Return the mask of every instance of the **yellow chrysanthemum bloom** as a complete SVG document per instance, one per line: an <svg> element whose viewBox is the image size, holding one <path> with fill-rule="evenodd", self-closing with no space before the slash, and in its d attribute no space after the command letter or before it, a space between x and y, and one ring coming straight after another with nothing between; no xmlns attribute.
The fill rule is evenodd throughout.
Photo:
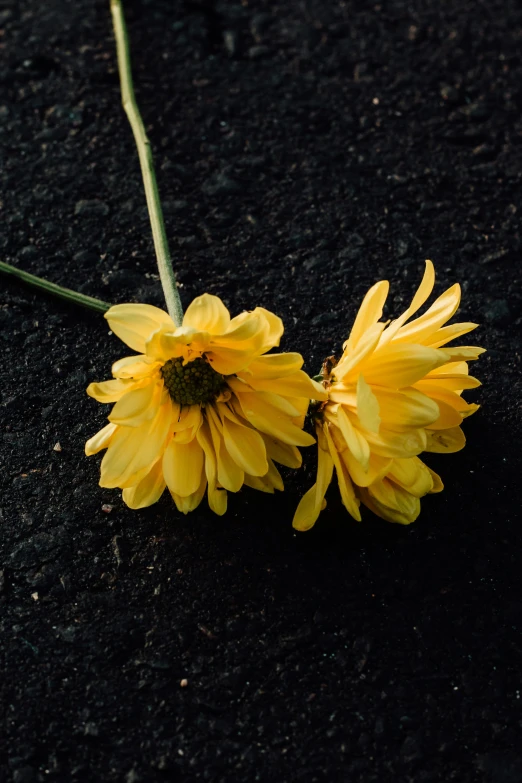
<svg viewBox="0 0 522 783"><path fill-rule="evenodd" d="M455 452L464 447L465 438L460 425L463 419L476 411L479 405L465 403L461 391L479 386L480 382L468 374L467 362L478 358L485 350L478 347L449 347L448 343L476 328L475 323L459 323L443 326L455 314L460 302L460 287L457 283L439 297L423 315L407 323L426 301L433 290L435 276L432 262L427 260L425 274L409 308L396 321L380 322L389 287L388 281L381 281L371 288L364 299L339 362L333 356L324 363L322 373L323 385L328 392L328 401L316 404L313 413L318 440L318 461L317 482L302 498L294 518L294 527L302 531L312 527L326 504L324 498L335 468L343 504L354 519L360 521L360 502L382 518L402 524L413 523L420 511L420 497L443 489L441 479L418 458L423 451L447 453Z"/></svg>
<svg viewBox="0 0 522 783"><path fill-rule="evenodd" d="M274 461L294 469L302 463L297 447L311 445L315 439L302 429L310 398L326 398L323 388L300 370L304 360L298 353L265 354L279 343L284 329L281 319L261 307L233 318L219 298L205 293L192 302L185 314L182 326L177 328L168 314L154 306L143 304L116 304L105 315L113 332L138 354L124 358L112 365L114 380L90 384L86 392L101 403L116 403L108 417L110 423L86 443L87 456L107 449L101 464L101 487L122 488L124 502L132 508L142 508L157 502L167 485L179 511L186 513L198 507L208 486L209 507L220 516L227 508L227 491L237 492L243 484L268 493L284 487Z"/></svg>

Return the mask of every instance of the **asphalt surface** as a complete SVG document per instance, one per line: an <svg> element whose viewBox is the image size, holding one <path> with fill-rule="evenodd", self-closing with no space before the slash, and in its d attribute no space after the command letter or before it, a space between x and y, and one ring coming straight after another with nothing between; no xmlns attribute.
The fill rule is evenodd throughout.
<svg viewBox="0 0 522 783"><path fill-rule="evenodd" d="M344 342L363 293L379 278L392 282L387 316L403 311L420 280L426 257L437 266L437 293L458 280L464 289L459 319L481 322L473 341L489 349L473 370L485 385L467 396L484 407L464 425L469 442L462 453L426 459L447 484L444 493L426 498L419 521L404 529L364 513L361 525L349 519L332 487L327 508L313 531L297 535L290 526L295 505L314 479L315 450L307 450L305 470L285 473L286 493L272 497L246 489L229 500L229 513L221 520L202 507L182 519L166 496L151 509L133 513L123 505L119 492L98 488L99 458L84 458L83 442L103 425L108 409L85 396L87 383L108 378L111 362L127 352L101 317L37 295L16 283L1 281L1 552L0 611L2 728L0 779L15 783L38 781L152 783L167 781L350 783L397 782L518 783L522 782L520 442L522 67L520 56L522 9L514 0L358 4L350 0L204 3L153 0L126 3L137 93L154 151L167 228L185 305L205 291L219 295L234 314L261 304L285 319L284 349L301 351L311 374ZM162 303L136 153L120 101L108 2L4 2L0 11L0 258L106 301Z"/></svg>

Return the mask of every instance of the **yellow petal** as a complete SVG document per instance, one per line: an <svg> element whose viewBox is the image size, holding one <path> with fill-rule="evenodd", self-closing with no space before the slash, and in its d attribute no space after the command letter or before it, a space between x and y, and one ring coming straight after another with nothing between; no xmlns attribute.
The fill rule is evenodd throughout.
<svg viewBox="0 0 522 783"><path fill-rule="evenodd" d="M283 482L278 470L270 460L269 465L269 470L265 475L261 477L245 474L245 485L257 490L267 493L273 494L275 490L283 491L284 487Z"/></svg>
<svg viewBox="0 0 522 783"><path fill-rule="evenodd" d="M433 264L430 260L426 260L425 265L425 269L422 281L410 305L400 317L392 322L383 334L380 345L381 347L390 343L395 337L405 322L420 309L430 295L433 289L435 278L434 268Z"/></svg>
<svg viewBox="0 0 522 783"><path fill-rule="evenodd" d="M188 406L186 405L181 406L176 403L174 405L175 416L173 420L173 432L177 433L186 430L192 430L196 429L200 426L202 419L201 408L197 404Z"/></svg>
<svg viewBox="0 0 522 783"><path fill-rule="evenodd" d="M153 418L157 412L159 405L162 389L162 385L152 382L146 385L128 392L116 404L113 408L109 416L109 421L122 426L136 427Z"/></svg>
<svg viewBox="0 0 522 783"><path fill-rule="evenodd" d="M209 362L215 371L223 375L234 375L248 367L253 358L257 354L257 349L252 350L249 346L249 349L239 350L219 346L206 352L206 356Z"/></svg>
<svg viewBox="0 0 522 783"><path fill-rule="evenodd" d="M334 463L326 442L323 436L319 445L318 452L318 463L316 484L303 496L298 506L293 519L293 527L298 530L303 531L310 529L315 523L321 511L324 507L324 500L327 489L332 479Z"/></svg>
<svg viewBox="0 0 522 783"><path fill-rule="evenodd" d="M285 397L285 400L297 410L298 410L298 414L296 417L292 417L292 422L301 429L304 427L310 403L310 399L306 397Z"/></svg>
<svg viewBox="0 0 522 783"><path fill-rule="evenodd" d="M146 355L135 355L122 358L112 365L112 373L115 378L128 379L141 379L149 376L155 373L157 369L161 366L161 363L150 360Z"/></svg>
<svg viewBox="0 0 522 783"><path fill-rule="evenodd" d="M454 362L450 362L435 370L428 374L425 378L451 376L452 374L463 375L469 375L469 371L468 364L464 361L458 361Z"/></svg>
<svg viewBox="0 0 522 783"><path fill-rule="evenodd" d="M359 341L356 349L352 352L345 351L340 362L335 367L332 374L337 381L347 383L350 376L356 375L356 369L363 361L369 357L376 348L381 337L385 324L383 323L377 323L370 327Z"/></svg>
<svg viewBox="0 0 522 783"><path fill-rule="evenodd" d="M258 378L254 376L247 380L248 384L256 390L270 392L288 397L302 397L308 400L313 399L320 400L324 400L328 399L328 395L323 386L309 377L304 371L298 371L290 375L283 378L266 379Z"/></svg>
<svg viewBox="0 0 522 783"><path fill-rule="evenodd" d="M347 385L338 383L334 383L329 390L329 400L333 403L337 403L341 404L345 407L351 409L355 414L357 410L357 403L356 384L351 384Z"/></svg>
<svg viewBox="0 0 522 783"><path fill-rule="evenodd" d="M427 452L442 453L454 453L460 451L465 445L466 441L464 433L460 427L454 427L450 429L432 432L428 431L427 436L427 443L425 449Z"/></svg>
<svg viewBox="0 0 522 783"><path fill-rule="evenodd" d="M361 491L361 499L375 514L390 522L407 525L415 521L420 513L420 500L407 491L384 478L381 482L377 482L367 489Z"/></svg>
<svg viewBox="0 0 522 783"><path fill-rule="evenodd" d="M250 375L260 379L279 379L295 373L300 370L303 364L303 357L298 353L292 353L271 354L257 357L252 361L248 367L248 374L244 374L244 379L248 384Z"/></svg>
<svg viewBox="0 0 522 783"><path fill-rule="evenodd" d="M392 458L405 458L415 456L425 450L427 439L426 431L422 429L409 430L400 432L388 429L381 425L379 434L373 433L369 431L364 431L364 435L369 444L372 451L381 456Z"/></svg>
<svg viewBox="0 0 522 783"><path fill-rule="evenodd" d="M254 315L262 316L265 321L264 339L262 345L261 352L264 353L274 347L278 347L284 331L283 321L273 313L261 307L256 307L252 313Z"/></svg>
<svg viewBox="0 0 522 783"><path fill-rule="evenodd" d="M296 469L300 467L302 463L302 458L298 449L269 436L262 434L263 439L268 457L277 462L287 467Z"/></svg>
<svg viewBox="0 0 522 783"><path fill-rule="evenodd" d="M217 460L218 468L218 483L227 490L233 492L238 492L241 488L244 482L244 472L231 457L227 450L223 445L219 452Z"/></svg>
<svg viewBox="0 0 522 783"><path fill-rule="evenodd" d="M459 392L468 389L472 389L481 386L481 382L472 376L459 374L446 374L440 373L440 376L436 371L427 375L424 380L416 384L421 389L425 379L432 387L436 387L442 390L453 391ZM440 370L445 370L443 366Z"/></svg>
<svg viewBox="0 0 522 783"><path fill-rule="evenodd" d="M480 409L481 406L477 404L472 403L472 404L467 405L465 410L461 410L460 412L464 419L468 417Z"/></svg>
<svg viewBox="0 0 522 783"><path fill-rule="evenodd" d="M397 459L392 462L388 475L393 482L400 485L404 489L416 497L420 498L431 492L434 484L431 473L421 460L417 456L409 459Z"/></svg>
<svg viewBox="0 0 522 783"><path fill-rule="evenodd" d="M227 510L228 498L227 491L222 487L216 487L208 491L208 501L210 509L219 516L223 516Z"/></svg>
<svg viewBox="0 0 522 783"><path fill-rule="evenodd" d="M160 408L153 420L144 422L140 427L118 427L103 459L101 465L100 486L109 488L133 486L143 477L163 453L166 441L170 430L172 418L172 403L168 400Z"/></svg>
<svg viewBox="0 0 522 783"><path fill-rule="evenodd" d="M324 431L328 445L329 452L335 466L342 502L350 515L357 521L361 521L361 517L359 509L359 503L356 497L349 473L344 463L340 460L339 455L330 435L329 427L325 427Z"/></svg>
<svg viewBox="0 0 522 783"><path fill-rule="evenodd" d="M424 339L424 344L435 348L443 346L452 340L464 335L474 330L479 325L471 322L465 322L461 323L457 323L440 328Z"/></svg>
<svg viewBox="0 0 522 783"><path fill-rule="evenodd" d="M445 430L451 428L460 426L463 418L462 414L453 407L437 397L436 403L439 409L439 415L437 419L429 425L429 431L440 430Z"/></svg>
<svg viewBox="0 0 522 783"><path fill-rule="evenodd" d="M200 504L205 493L206 485L206 477L203 472L201 478L201 482L197 491L187 496L181 496L175 493L171 492L171 495L179 512L185 514L189 513L197 508Z"/></svg>
<svg viewBox="0 0 522 783"><path fill-rule="evenodd" d="M221 346L235 349L246 348L250 350L252 345L261 346L263 342L266 329L266 323L263 316L252 313L245 313L231 320L227 331L222 335L214 336L212 342L212 347Z"/></svg>
<svg viewBox="0 0 522 783"><path fill-rule="evenodd" d="M371 388L366 382L362 374L358 377L357 388L357 415L363 427L373 432L379 432L381 420L379 414L379 403Z"/></svg>
<svg viewBox="0 0 522 783"><path fill-rule="evenodd" d="M421 316L400 329L394 338L394 342L398 343L409 342L422 343L452 317L458 308L460 303L461 293L460 284L455 284L440 296L426 312Z"/></svg>
<svg viewBox="0 0 522 783"><path fill-rule="evenodd" d="M432 489L430 490L430 494L438 493L443 491L444 487L443 483L439 475L432 470L428 466L427 470L428 469L431 475L433 483Z"/></svg>
<svg viewBox="0 0 522 783"><path fill-rule="evenodd" d="M361 464L356 460L347 448L339 454L341 460L344 464L354 484L360 487L366 487L383 478L386 474L392 462L391 458L380 456L374 453L371 454L366 471Z"/></svg>
<svg viewBox="0 0 522 783"><path fill-rule="evenodd" d="M157 502L160 498L166 486L162 469L162 460L159 459L144 478L135 486L123 489L122 497L127 506L133 509L145 508Z"/></svg>
<svg viewBox="0 0 522 783"><path fill-rule="evenodd" d="M91 456L108 447L117 428L116 424L109 423L85 443L85 453L87 456Z"/></svg>
<svg viewBox="0 0 522 783"><path fill-rule="evenodd" d="M271 484L273 488L279 491L284 491L284 484L281 476L277 468L270 459L268 461L269 465L269 469L267 473L264 477L262 477L264 481Z"/></svg>
<svg viewBox="0 0 522 783"><path fill-rule="evenodd" d="M383 309L389 290L389 281L380 281L373 286L366 294L360 307L358 312L348 340L343 346L346 352L351 353L356 347L369 328L379 321L382 316Z"/></svg>
<svg viewBox="0 0 522 783"><path fill-rule="evenodd" d="M480 355L486 352L486 349L474 346L458 346L454 347L445 347L441 349L447 357L449 362L462 361L472 361L478 359Z"/></svg>
<svg viewBox="0 0 522 783"><path fill-rule="evenodd" d="M370 449L367 441L359 430L353 425L349 415L341 406L339 406L336 417L337 424L341 432L347 447L355 460L361 464L363 470L367 470L370 457Z"/></svg>
<svg viewBox="0 0 522 783"><path fill-rule="evenodd" d="M432 400L426 393L412 388L399 391L387 389L380 387L375 387L374 391L380 406L381 418L384 426L395 429L411 428L415 429L428 426L435 422L440 415L437 402Z"/></svg>
<svg viewBox="0 0 522 783"><path fill-rule="evenodd" d="M205 331L213 335L225 333L228 328L230 323L230 316L229 312L221 300L216 296L206 293L192 301L184 315L183 322L183 326L188 326L200 331Z"/></svg>
<svg viewBox="0 0 522 783"><path fill-rule="evenodd" d="M226 490L217 486L217 460L208 421L204 421L197 434L198 441L203 449L205 454L205 471L208 484L208 501L210 509L215 513L221 516L226 512L227 506L227 494Z"/></svg>
<svg viewBox="0 0 522 783"><path fill-rule="evenodd" d="M377 351L364 363L361 369L367 382L371 385L375 385L393 388L400 388L410 386L421 379L430 371L448 361L445 352L420 345L412 344L397 344L393 343Z"/></svg>
<svg viewBox="0 0 522 783"><path fill-rule="evenodd" d="M262 307L257 307L251 312L241 313L231 320L227 331L219 341L221 346L237 349L242 346L237 344L239 340L244 340L245 334L248 334L249 346L253 358L262 354L278 345L283 331L283 322L275 315ZM236 344L232 345L223 338L233 338ZM255 344L251 341L255 336Z"/></svg>
<svg viewBox="0 0 522 783"><path fill-rule="evenodd" d="M163 472L167 486L172 493L184 498L189 496L198 491L204 471L204 452L196 438L188 443L178 443L176 439L172 439L166 449L163 458Z"/></svg>
<svg viewBox="0 0 522 783"><path fill-rule="evenodd" d="M146 353L149 360L164 363L169 359L182 357L186 360L197 358L210 347L211 335L205 331L199 331L187 326L183 326L174 330L162 327L152 334L146 343Z"/></svg>
<svg viewBox="0 0 522 783"><path fill-rule="evenodd" d="M159 308L146 304L132 304L113 305L103 316L108 320L111 330L132 349L140 353L145 353L146 341L153 333L163 325L174 329L175 327L169 315Z"/></svg>
<svg viewBox="0 0 522 783"><path fill-rule="evenodd" d="M459 425L463 417L472 413L477 409L477 406L468 404L460 395L455 392L433 384L424 381L417 384L418 388L425 394L434 399L438 406L440 415L438 419L433 423L429 425L430 429L445 429Z"/></svg>
<svg viewBox="0 0 522 783"><path fill-rule="evenodd" d="M305 446L314 444L313 437L296 426L288 416L265 399L266 393L251 393L247 394L236 394L244 416L255 428L287 444L297 446Z"/></svg>
<svg viewBox="0 0 522 783"><path fill-rule="evenodd" d="M223 423L223 434L225 447L236 464L246 473L253 476L262 476L267 473L269 467L267 462L265 445L261 435L253 429L236 423L229 418L224 418Z"/></svg>
<svg viewBox="0 0 522 783"><path fill-rule="evenodd" d="M293 404L294 400L299 398L286 397L270 392L256 392L252 395L252 399L260 400L269 405L277 415L281 414L291 418L289 419L301 418L302 414L301 408ZM305 398L307 404L308 400L309 399Z"/></svg>
<svg viewBox="0 0 522 783"><path fill-rule="evenodd" d="M205 410L210 429L211 436L216 456L218 483L227 490L234 492L238 492L244 481L244 472L233 460L225 446L223 438L223 426L219 417L212 406L207 406Z"/></svg>
<svg viewBox="0 0 522 783"><path fill-rule="evenodd" d="M198 405L184 406L180 406L176 403L173 403L173 410L172 429L175 438L179 444L191 442L195 438L199 428L203 422L202 408Z"/></svg>
<svg viewBox="0 0 522 783"><path fill-rule="evenodd" d="M122 398L125 394L135 387L134 381L126 381L117 379L102 382L89 384L86 391L89 396L101 403L108 403L115 402Z"/></svg>

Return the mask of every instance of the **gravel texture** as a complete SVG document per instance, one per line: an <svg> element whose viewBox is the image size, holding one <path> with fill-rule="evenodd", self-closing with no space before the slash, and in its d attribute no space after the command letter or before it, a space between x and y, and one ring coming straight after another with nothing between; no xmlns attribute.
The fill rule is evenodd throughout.
<svg viewBox="0 0 522 783"><path fill-rule="evenodd" d="M424 499L421 519L406 529L365 514L360 526L345 514L334 488L320 521L310 533L295 535L290 524L297 500L313 479L315 452L309 448L303 472L287 471L286 493L273 498L247 489L230 499L228 516L217 518L205 506L181 519L168 499L140 513L125 508L117 491L98 488L99 458L84 458L83 442L103 425L108 409L85 396L88 382L108 378L111 362L126 352L102 318L1 281L1 524L0 635L3 659L0 779L17 783L37 781L151 783L166 781L349 783L520 783L522 779L520 453L522 67L520 57L522 10L516 0L358 3L348 0L198 2L129 0L126 4L138 97L154 150L167 227L185 306L204 290L219 295L234 313L261 305L284 317L284 350L300 350L312 375L325 356L340 348L366 288L385 276L392 284L388 315L401 312L421 278L425 257L436 262L438 292L458 280L463 288L462 320L480 321L475 340L489 349L475 370L485 387L467 395L484 406L465 426L469 445L458 455L428 458L446 482L445 493ZM132 135L121 108L108 1L21 0L2 3L0 81L1 259L106 301L163 303Z"/></svg>

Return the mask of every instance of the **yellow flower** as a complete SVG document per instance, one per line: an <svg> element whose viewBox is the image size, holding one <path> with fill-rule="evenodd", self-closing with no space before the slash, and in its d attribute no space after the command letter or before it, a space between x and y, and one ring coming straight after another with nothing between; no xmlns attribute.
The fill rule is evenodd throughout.
<svg viewBox="0 0 522 783"><path fill-rule="evenodd" d="M477 328L475 323L459 323L443 326L455 314L460 302L460 287L457 283L439 297L423 315L407 323L422 306L432 292L435 277L433 263L427 260L424 277L409 308L393 322L380 322L389 287L388 281L381 281L371 288L364 299L339 362L332 356L324 362L322 373L323 385L328 392L328 402L316 404L314 414L318 443L317 483L302 497L294 518L294 527L302 531L312 527L326 504L324 498L335 467L343 504L354 519L361 520L359 507L361 502L384 519L403 524L413 523L420 511L420 497L444 489L440 478L418 458L423 451L446 453L458 451L466 444L460 425L463 419L476 411L480 406L464 402L462 391L480 386L480 382L469 375L467 362L478 358L485 350L477 347L448 347L449 342Z"/></svg>
<svg viewBox="0 0 522 783"><path fill-rule="evenodd" d="M313 437L301 429L311 396L327 399L323 389L300 369L304 361L298 353L265 354L279 343L284 328L281 319L261 307L231 319L228 311L218 297L206 294L192 301L178 329L164 311L147 304L114 305L105 315L113 332L138 354L122 358L111 367L114 380L90 384L86 392L101 403L115 403L108 418L110 423L86 443L87 456L107 448L101 464L101 487L122 488L124 502L133 509L149 506L159 499L167 485L179 510L185 514L199 506L207 488L210 508L220 516L227 508L227 491L237 492L243 484L268 493L284 487L274 461L294 469L302 463L297 447L313 444Z"/></svg>

